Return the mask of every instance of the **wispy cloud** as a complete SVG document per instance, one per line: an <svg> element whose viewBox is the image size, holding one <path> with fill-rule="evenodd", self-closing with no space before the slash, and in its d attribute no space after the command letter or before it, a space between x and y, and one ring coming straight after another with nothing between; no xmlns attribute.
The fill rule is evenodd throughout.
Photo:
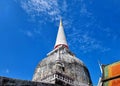
<svg viewBox="0 0 120 86"><path fill-rule="evenodd" d="M9 74L9 72L10 72L8 68L7 70L6 68L5 73Z"/></svg>
<svg viewBox="0 0 120 86"><path fill-rule="evenodd" d="M46 16L45 19L48 20L49 19L53 21L54 20L58 20L60 16L60 11L57 0L21 0L21 6L28 14L38 16Z"/></svg>
<svg viewBox="0 0 120 86"><path fill-rule="evenodd" d="M37 35L38 36L39 35L40 36L41 35L41 31L38 29L26 30L21 30L20 28L20 32L27 36L31 38L33 38Z"/></svg>
<svg viewBox="0 0 120 86"><path fill-rule="evenodd" d="M32 31L28 30L24 31L26 30L22 30L19 32L21 32L25 35L29 37L33 37L34 35Z"/></svg>
<svg viewBox="0 0 120 86"><path fill-rule="evenodd" d="M66 0L60 0L62 1L56 0L20 0L21 6L25 11L26 12L27 12L29 16L30 14L32 21L33 19L35 23L37 21L41 24L46 24L46 22L55 22L59 20L62 15L64 25L66 32L68 32L69 35L68 36L69 45L71 46L72 45L77 46L74 48L79 47L80 50L86 53L86 52L90 52L94 50L98 50L102 52L110 50L110 48L104 47L104 46L101 40L97 39L91 35L96 31L96 27L101 33L107 33L107 35L111 34L110 30L106 30L105 32L105 28L102 27L97 21L94 15L90 12L86 3L85 0L75 0L71 1L72 3L70 4L70 1ZM41 34L40 29L35 29L31 30L23 31L28 37L32 37L36 34ZM38 18L39 16L39 19L42 19L42 21L39 21ZM77 43L78 43L78 45L74 45ZM93 1L89 1L90 3ZM78 9L77 11L74 9ZM90 30L88 29L91 28ZM114 38L116 38L115 36Z"/></svg>
<svg viewBox="0 0 120 86"><path fill-rule="evenodd" d="M4 69L3 68L2 73L7 74L11 73L10 72L10 70L8 69Z"/></svg>
<svg viewBox="0 0 120 86"><path fill-rule="evenodd" d="M30 31L25 31L27 32L24 32L27 36L32 37L33 35L34 34Z"/></svg>
<svg viewBox="0 0 120 86"><path fill-rule="evenodd" d="M44 17L44 22L45 20L48 21L52 21L52 22L54 21L58 21L60 18L61 17L66 20L68 20L73 19L71 15L72 14L74 14L87 15L87 16L91 14L88 10L86 5L84 1L85 0L79 0L73 1L75 0L71 1L72 3L70 4L70 1L64 0L58 1L60 0L20 0L21 6L29 15L33 16ZM78 6L79 10L76 11L71 9L76 8L77 8ZM69 15L67 14L70 13Z"/></svg>
<svg viewBox="0 0 120 86"><path fill-rule="evenodd" d="M69 45L74 47L71 48L74 50L78 49L76 50L78 50L84 53L87 53L92 51L105 52L110 50L110 48L108 48L102 45L102 42L91 37L91 35L90 37L88 33L83 33L79 34L77 31L76 33L68 35L70 39L71 37L72 39L71 41L69 38L68 42L69 40ZM77 46L76 44L77 42Z"/></svg>

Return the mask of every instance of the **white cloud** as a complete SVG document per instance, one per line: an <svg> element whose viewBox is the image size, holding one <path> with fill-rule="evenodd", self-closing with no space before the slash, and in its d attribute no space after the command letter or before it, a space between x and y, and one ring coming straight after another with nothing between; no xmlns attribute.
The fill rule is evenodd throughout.
<svg viewBox="0 0 120 86"><path fill-rule="evenodd" d="M81 4L80 15L85 15L89 16L92 15L91 12L89 12L87 8L85 3L83 3Z"/></svg>
<svg viewBox="0 0 120 86"><path fill-rule="evenodd" d="M68 4L68 1L66 0L62 0L60 4L59 2L61 1L55 0L20 0L21 4L21 6L25 11L26 12L31 16L32 20L36 20L38 21L36 17L39 17L43 19L42 21L39 21L39 23L44 24L46 24L46 22L57 21L59 20L61 16L63 16L62 17L64 21L63 21L65 28L66 31L70 32L68 36L69 41L70 45L73 45L78 48L78 47L84 52L89 52L97 49L102 52L110 50L108 49L110 48L105 48L102 44L102 42L89 35L91 32L92 31L94 32L94 29L92 29L94 27L96 27L100 29L102 27L98 27L101 26L97 23L96 25L96 20L95 18L90 11L89 11L87 6L84 0L76 0L71 3ZM32 29L34 30L23 31L27 36L32 37L36 34L41 34L40 29L36 30L37 29ZM88 21L85 22L81 22L82 21L81 19L84 15L85 19L86 17ZM79 14L77 21L75 20L74 21L74 17L77 15ZM77 7L80 9L78 10L71 10L75 8L70 8L73 7ZM79 23L80 21L81 23L79 24L81 24L79 28L77 27ZM93 30L87 30L84 28L90 28ZM74 45L77 43L79 45ZM71 30L72 29L71 33L69 30ZM77 22L77 24L75 23Z"/></svg>
<svg viewBox="0 0 120 86"><path fill-rule="evenodd" d="M23 33L27 36L29 37L33 37L33 32L29 30L25 31L20 31Z"/></svg>
<svg viewBox="0 0 120 86"><path fill-rule="evenodd" d="M4 72L8 74L10 72L9 69L5 69L7 70Z"/></svg>
<svg viewBox="0 0 120 86"><path fill-rule="evenodd" d="M10 72L7 68L6 71L6 73L9 73Z"/></svg>
<svg viewBox="0 0 120 86"><path fill-rule="evenodd" d="M26 35L30 37L34 36L32 35L34 34L30 31L26 31Z"/></svg>
<svg viewBox="0 0 120 86"><path fill-rule="evenodd" d="M68 38L69 44L71 47L72 45L72 49L75 50L77 49L77 51L82 51L83 53L87 53L92 51L105 52L110 50L110 48L104 47L102 44L102 42L95 39L90 36L89 35L89 31L84 33L82 31L81 34L79 30L78 32L76 31L74 32L73 33L73 34L68 35L69 40ZM73 40L70 40L71 39Z"/></svg>
<svg viewBox="0 0 120 86"><path fill-rule="evenodd" d="M35 20L36 17L42 17L42 20L44 21L41 22L42 24L49 21L49 22L53 21L51 22L55 21L55 22L61 19L59 18L61 17L66 21L71 23L72 19L73 21L73 16L70 15L75 14L80 14L80 16L87 15L85 16L90 16L91 14L88 10L86 5L84 1L85 0L81 0L71 1L72 2L70 5L69 1L65 0L60 0L62 1L56 0L22 0L18 1L21 3L21 6L25 11L26 12L32 17L32 20ZM79 7L77 11L75 10L71 10L77 7ZM67 24L66 26L68 26Z"/></svg>
<svg viewBox="0 0 120 86"><path fill-rule="evenodd" d="M60 11L57 0L28 0L30 1L25 0L21 0L21 6L28 14L38 16L43 16L44 14L44 17L48 19L49 17L51 20L55 20L59 18L60 16Z"/></svg>
<svg viewBox="0 0 120 86"><path fill-rule="evenodd" d="M41 32L40 29L34 29L30 30L21 30L19 31L28 37L33 38L35 38L37 36L41 36Z"/></svg>

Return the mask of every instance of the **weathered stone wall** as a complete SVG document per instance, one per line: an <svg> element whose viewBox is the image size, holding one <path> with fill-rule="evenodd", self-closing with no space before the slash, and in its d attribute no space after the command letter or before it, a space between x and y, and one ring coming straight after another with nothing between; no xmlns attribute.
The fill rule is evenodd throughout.
<svg viewBox="0 0 120 86"><path fill-rule="evenodd" d="M58 86L58 85L46 83L36 82L24 80L14 79L5 77L1 77L0 75L0 86Z"/></svg>

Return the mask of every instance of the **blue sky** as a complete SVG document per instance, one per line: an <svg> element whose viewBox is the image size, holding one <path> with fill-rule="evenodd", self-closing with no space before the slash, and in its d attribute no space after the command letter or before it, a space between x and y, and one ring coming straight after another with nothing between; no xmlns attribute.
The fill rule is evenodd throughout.
<svg viewBox="0 0 120 86"><path fill-rule="evenodd" d="M54 46L58 28L59 24L59 20L61 16L62 18L65 31L70 50L80 59L83 61L88 68L94 85L96 85L98 81L98 80L101 75L98 63L99 60L102 64L109 64L117 61L120 60L120 5L120 1L118 0L62 0L0 0L0 76L5 76L13 78L23 79L27 80L31 80L36 66L37 66L38 62L42 60L42 59L47 56L45 55L52 50Z"/></svg>

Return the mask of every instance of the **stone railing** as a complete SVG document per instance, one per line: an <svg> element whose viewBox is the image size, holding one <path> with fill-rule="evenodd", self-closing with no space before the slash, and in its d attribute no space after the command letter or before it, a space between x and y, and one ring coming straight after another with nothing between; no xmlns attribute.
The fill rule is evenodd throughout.
<svg viewBox="0 0 120 86"><path fill-rule="evenodd" d="M66 84L70 84L68 85L73 86L74 82L74 80L66 75L62 74L58 72L54 73L45 77L41 79L41 82L56 83L58 83L54 80L58 80Z"/></svg>

